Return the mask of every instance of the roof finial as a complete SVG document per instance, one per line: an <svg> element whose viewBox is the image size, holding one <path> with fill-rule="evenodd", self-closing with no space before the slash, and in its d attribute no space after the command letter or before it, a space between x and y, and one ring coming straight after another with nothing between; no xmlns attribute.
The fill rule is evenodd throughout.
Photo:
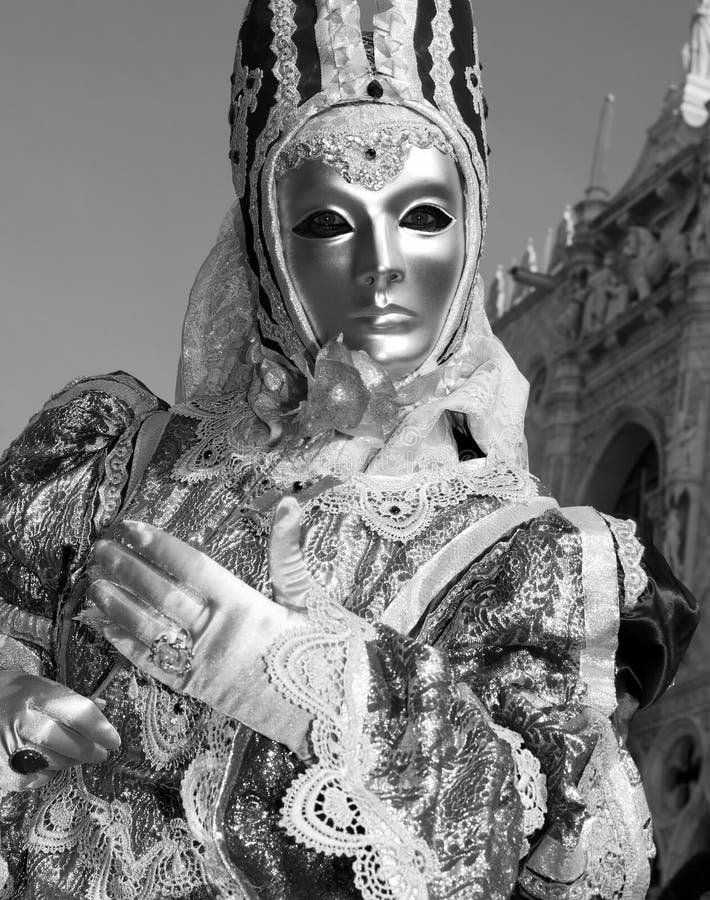
<svg viewBox="0 0 710 900"><path fill-rule="evenodd" d="M608 186L608 159L611 147L612 130L615 98L613 94L608 94L605 98L601 113L589 185L586 191L586 199L593 200L606 200L610 193Z"/></svg>
<svg viewBox="0 0 710 900"><path fill-rule="evenodd" d="M697 9L691 21L691 40L683 49L683 59L686 72L681 107L681 113L685 122L692 127L702 127L708 120L707 104L710 100L710 0L699 0Z"/></svg>

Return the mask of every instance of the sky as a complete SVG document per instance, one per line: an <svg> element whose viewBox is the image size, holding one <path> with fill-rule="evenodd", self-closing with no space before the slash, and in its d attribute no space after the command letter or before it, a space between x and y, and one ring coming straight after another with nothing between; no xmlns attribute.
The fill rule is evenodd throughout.
<svg viewBox="0 0 710 900"><path fill-rule="evenodd" d="M134 374L165 399L172 400L183 313L190 287L233 197L227 154L228 82L244 0L2 0L0 26L0 447L5 447L49 396L75 377L122 369ZM520 257L530 235L541 253L547 229L558 224L565 205L579 200L588 181L599 114L604 97L611 92L617 97L609 175L611 189L618 189L631 172L669 85L682 78L681 55L696 0L474 0L490 110L489 139L493 149L490 220L483 272L490 279L497 265Z"/></svg>

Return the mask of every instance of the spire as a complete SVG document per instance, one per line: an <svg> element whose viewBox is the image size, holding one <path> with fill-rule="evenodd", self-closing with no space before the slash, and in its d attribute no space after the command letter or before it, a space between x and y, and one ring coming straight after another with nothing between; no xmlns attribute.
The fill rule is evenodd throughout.
<svg viewBox="0 0 710 900"><path fill-rule="evenodd" d="M589 185L585 193L586 200L605 200L609 198L608 179L608 159L611 147L612 130L615 98L613 94L609 94L605 99L601 113Z"/></svg>

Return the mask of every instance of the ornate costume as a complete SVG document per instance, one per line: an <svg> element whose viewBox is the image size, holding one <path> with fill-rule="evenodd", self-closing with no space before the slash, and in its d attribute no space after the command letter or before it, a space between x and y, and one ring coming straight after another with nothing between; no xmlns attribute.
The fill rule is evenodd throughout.
<svg viewBox="0 0 710 900"><path fill-rule="evenodd" d="M527 386L486 322L478 266L487 199L487 153L478 51L468 3L393 1L378 5L371 42L362 38L357 4L254 0L242 26L233 79L231 155L238 198L193 289L185 323L178 404L169 409L138 382L121 373L75 382L51 400L4 455L0 468L0 583L3 667L44 674L88 697L103 688L106 716L122 737L121 747L98 765L67 768L38 789L8 792L3 801L4 898L131 900L226 898L472 898L642 898L648 882L651 829L638 775L619 735L618 687L645 705L666 689L692 630L695 606L651 550L645 561L633 527L585 508L565 510L543 495L527 468L523 424ZM465 195L465 262L438 338L417 369L392 383L380 365L336 340L321 344L302 305L281 235L277 180L310 159L322 160L346 181L376 192L399 175L412 148L434 148L456 161ZM201 638L164 629L141 665L115 664L120 641L86 596L97 538L113 534L138 556L152 526L193 547L244 586L243 634L210 684L197 688ZM294 497L301 510L306 583L300 599L279 600L269 540L280 497ZM232 632L212 620L208 657Z"/></svg>

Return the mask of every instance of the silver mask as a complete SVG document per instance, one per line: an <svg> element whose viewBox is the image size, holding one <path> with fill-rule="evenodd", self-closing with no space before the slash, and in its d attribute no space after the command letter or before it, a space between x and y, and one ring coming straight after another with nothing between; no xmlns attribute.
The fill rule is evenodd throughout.
<svg viewBox="0 0 710 900"><path fill-rule="evenodd" d="M279 220L285 263L299 299L320 346L342 333L346 346L364 351L386 368L393 379L401 379L417 369L431 352L440 335L457 290L465 262L464 194L457 164L431 129L411 135L411 140L376 139L378 128L373 116L367 141L361 131L343 137L343 152L324 152L322 132L311 142L316 148L312 154L304 153L308 141L299 141L295 169L282 166L277 185ZM353 165L353 153L363 154L364 166ZM380 133L392 131L389 124Z"/></svg>

